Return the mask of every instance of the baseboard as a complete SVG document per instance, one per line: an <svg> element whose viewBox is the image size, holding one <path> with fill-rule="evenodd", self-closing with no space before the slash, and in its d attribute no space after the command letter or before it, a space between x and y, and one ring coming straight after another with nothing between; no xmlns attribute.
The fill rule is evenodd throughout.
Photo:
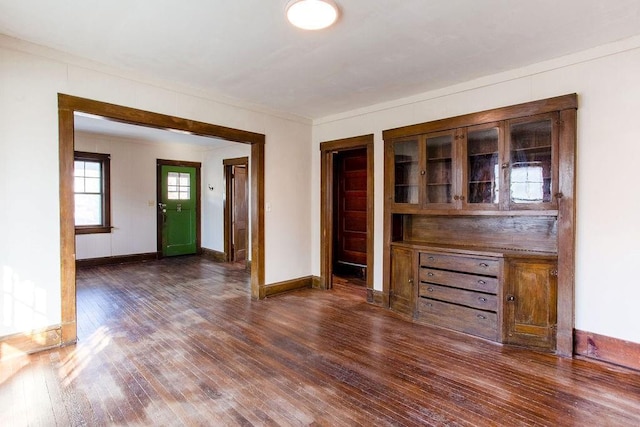
<svg viewBox="0 0 640 427"><path fill-rule="evenodd" d="M4 361L16 357L41 351L60 346L62 342L61 326L54 326L45 329L5 336L0 338L0 361Z"/></svg>
<svg viewBox="0 0 640 427"><path fill-rule="evenodd" d="M204 248L201 248L201 255L206 258L216 262L226 262L226 253L215 250L206 248L202 247Z"/></svg>
<svg viewBox="0 0 640 427"><path fill-rule="evenodd" d="M311 276L312 280L312 288L316 289L320 289L321 287L322 282L321 277L317 276Z"/></svg>
<svg viewBox="0 0 640 427"><path fill-rule="evenodd" d="M265 285L266 297L277 295L282 293L301 289L306 288L311 288L313 285L313 276L308 276L299 278L276 283Z"/></svg>
<svg viewBox="0 0 640 427"><path fill-rule="evenodd" d="M386 295L383 292L368 288L367 291L367 302L372 304L378 306L386 308L389 306L388 299Z"/></svg>
<svg viewBox="0 0 640 427"><path fill-rule="evenodd" d="M578 355L640 371L640 344L589 332L575 330L574 335L574 353Z"/></svg>
<svg viewBox="0 0 640 427"><path fill-rule="evenodd" d="M94 258L76 260L76 267L78 268L108 265L130 263L141 262L158 259L158 252L151 252L153 253L148 253L125 255Z"/></svg>

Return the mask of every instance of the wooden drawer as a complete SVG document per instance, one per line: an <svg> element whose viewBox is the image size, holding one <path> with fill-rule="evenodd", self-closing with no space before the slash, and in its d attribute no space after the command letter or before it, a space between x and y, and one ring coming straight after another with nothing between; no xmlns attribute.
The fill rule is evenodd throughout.
<svg viewBox="0 0 640 427"><path fill-rule="evenodd" d="M480 276L443 270L439 270L427 268L420 268L419 275L420 282L426 282L457 287L465 289L490 293L497 293L499 280L495 277Z"/></svg>
<svg viewBox="0 0 640 427"><path fill-rule="evenodd" d="M420 267L432 268L456 271L491 276L497 276L499 271L499 261L491 258L484 258L466 257L446 254L434 253L420 253L419 259Z"/></svg>
<svg viewBox="0 0 640 427"><path fill-rule="evenodd" d="M497 310L498 303L496 295L487 294L438 285L432 284L421 283L419 288L420 296L454 303L484 310L493 311Z"/></svg>
<svg viewBox="0 0 640 427"><path fill-rule="evenodd" d="M489 339L496 341L498 340L497 327L497 314L475 309L424 298L419 298L418 309L418 320L427 323Z"/></svg>

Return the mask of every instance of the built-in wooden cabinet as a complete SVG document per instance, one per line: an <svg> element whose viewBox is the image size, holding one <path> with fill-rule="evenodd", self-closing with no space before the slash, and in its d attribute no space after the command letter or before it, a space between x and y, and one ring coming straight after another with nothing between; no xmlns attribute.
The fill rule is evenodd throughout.
<svg viewBox="0 0 640 427"><path fill-rule="evenodd" d="M414 311L414 270L415 266L414 261L414 251L410 249L402 247L391 247L391 260L392 270L391 274L392 280L390 286L389 298L390 308L399 313L412 316Z"/></svg>
<svg viewBox="0 0 640 427"><path fill-rule="evenodd" d="M508 344L545 349L566 355L572 352L574 241L574 183L576 94L385 131L385 234L384 287L391 308L420 322L448 328Z"/></svg>
<svg viewBox="0 0 640 427"><path fill-rule="evenodd" d="M504 310L505 316L503 342L511 344L548 349L555 349L555 331L557 320L557 277L558 273L556 260L551 257L547 259L535 259L519 258L507 260L504 283Z"/></svg>
<svg viewBox="0 0 640 427"><path fill-rule="evenodd" d="M544 210L557 208L558 184L558 112L548 113L492 123L487 123L396 139L389 142L389 151L393 193L391 203L397 207L411 207L428 210Z"/></svg>

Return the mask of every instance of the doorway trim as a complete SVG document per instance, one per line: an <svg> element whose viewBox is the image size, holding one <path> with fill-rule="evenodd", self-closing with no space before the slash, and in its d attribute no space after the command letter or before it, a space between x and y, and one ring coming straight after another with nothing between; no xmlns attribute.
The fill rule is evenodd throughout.
<svg viewBox="0 0 640 427"><path fill-rule="evenodd" d="M232 218L233 208L232 186L231 170L233 166L246 166L248 172L249 164L249 157L242 157L240 158L223 159L225 193L224 206L224 253L226 261L230 262L233 260L231 244L232 244L232 232L233 222ZM248 258L245 264L250 265Z"/></svg>
<svg viewBox="0 0 640 427"><path fill-rule="evenodd" d="M162 129L180 130L203 136L208 136L251 145L251 214L250 218L252 243L251 294L252 299L264 299L266 294L265 279L264 204L264 153L265 135L148 111L58 93L59 135L60 213L61 317L60 344L76 343L77 337L76 285L73 179L74 159L74 113L79 112L101 116L116 121Z"/></svg>
<svg viewBox="0 0 640 427"><path fill-rule="evenodd" d="M163 257L162 237L163 239L160 211L157 204L162 198L162 166L191 167L195 169L196 190L196 254L200 255L202 253L201 242L201 163L197 162L156 159L156 196L157 240L157 256L159 259Z"/></svg>
<svg viewBox="0 0 640 427"><path fill-rule="evenodd" d="M333 234L334 222L333 215L335 207L333 198L334 186L334 154L339 152L362 148L366 149L367 163L367 241L366 245L367 249L366 276L367 301L373 302L373 242L374 220L374 134L353 137L320 143L321 157L321 213L320 224L321 230L320 289L332 289L333 261L333 249L334 241Z"/></svg>

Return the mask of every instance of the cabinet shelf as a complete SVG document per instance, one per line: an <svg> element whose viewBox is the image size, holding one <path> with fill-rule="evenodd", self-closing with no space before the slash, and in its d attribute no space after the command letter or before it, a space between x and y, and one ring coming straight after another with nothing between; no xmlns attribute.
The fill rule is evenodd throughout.
<svg viewBox="0 0 640 427"><path fill-rule="evenodd" d="M393 162L397 165L409 165L418 164L418 161L416 160L396 160Z"/></svg>
<svg viewBox="0 0 640 427"><path fill-rule="evenodd" d="M519 148L515 148L510 151L514 152L521 152L542 151L549 151L553 148L552 147L551 145L546 145L542 146L529 147Z"/></svg>
<svg viewBox="0 0 640 427"><path fill-rule="evenodd" d="M490 152L478 153L468 154L468 157L472 157L489 156L498 155L498 152L496 151L492 152Z"/></svg>

